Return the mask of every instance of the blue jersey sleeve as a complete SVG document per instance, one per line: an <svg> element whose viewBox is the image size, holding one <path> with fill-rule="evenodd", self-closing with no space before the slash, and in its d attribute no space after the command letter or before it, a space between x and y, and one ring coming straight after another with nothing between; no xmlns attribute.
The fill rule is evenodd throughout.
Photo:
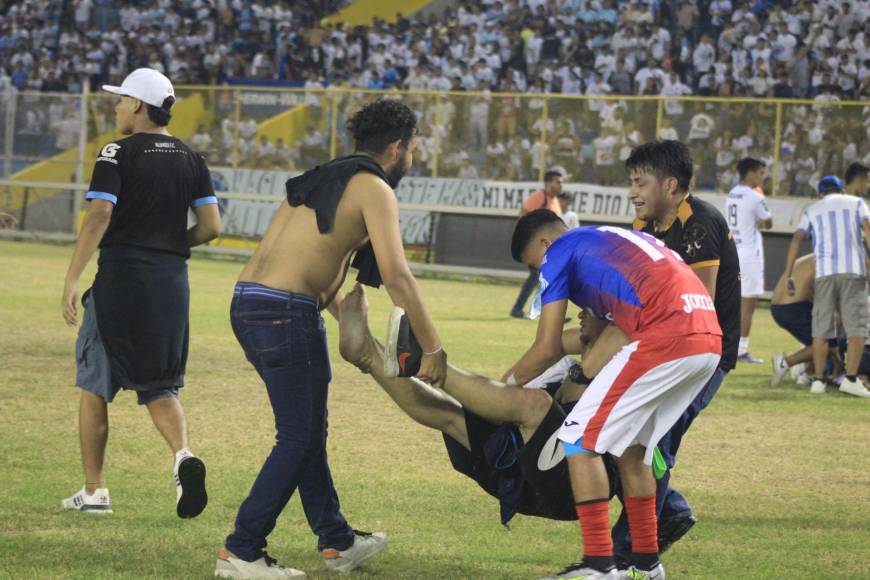
<svg viewBox="0 0 870 580"><path fill-rule="evenodd" d="M554 244L546 253L545 260L540 269L541 304L545 304L570 298L570 281L572 248Z"/></svg>

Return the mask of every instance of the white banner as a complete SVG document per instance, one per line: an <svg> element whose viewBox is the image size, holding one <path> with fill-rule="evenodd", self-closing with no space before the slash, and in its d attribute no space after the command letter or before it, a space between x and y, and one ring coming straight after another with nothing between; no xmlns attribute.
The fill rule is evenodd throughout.
<svg viewBox="0 0 870 580"><path fill-rule="evenodd" d="M446 208L476 208L487 211L501 210L508 215L518 211L524 199L542 185L537 182L504 182L451 178L405 177L399 185L397 196L400 203L411 205L440 206ZM236 169L217 167L211 169L215 190L219 196L221 191L252 193L272 197L263 201L224 199L224 234L258 237L264 233L276 208L285 194L285 181L296 173L268 170ZM571 206L581 221L598 221L629 223L634 217L634 209L629 198L627 187L608 187L582 183L566 183L563 189L575 195ZM791 232L797 225L803 208L813 201L808 199L784 199L768 198L767 202L773 215L774 231ZM428 243L431 225L431 213L427 211L401 209L400 222L405 244L423 244ZM699 197L714 204L724 216L726 194L700 193Z"/></svg>

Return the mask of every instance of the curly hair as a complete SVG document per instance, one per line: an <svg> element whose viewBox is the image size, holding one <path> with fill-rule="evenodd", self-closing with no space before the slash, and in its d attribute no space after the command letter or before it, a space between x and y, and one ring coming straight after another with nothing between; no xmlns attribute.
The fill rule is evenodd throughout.
<svg viewBox="0 0 870 580"><path fill-rule="evenodd" d="M390 143L401 140L403 147L407 145L416 132L417 119L413 112L406 106L398 101L387 99L379 99L367 104L349 119L346 127L354 139L356 151L365 151L376 154L381 154Z"/></svg>

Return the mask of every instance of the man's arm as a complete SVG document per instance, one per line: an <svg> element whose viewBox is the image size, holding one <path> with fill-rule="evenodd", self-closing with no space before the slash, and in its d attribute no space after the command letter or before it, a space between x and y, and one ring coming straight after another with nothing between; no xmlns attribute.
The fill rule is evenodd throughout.
<svg viewBox="0 0 870 580"><path fill-rule="evenodd" d="M756 223L759 230L768 230L772 228L773 222L771 217L766 219L758 219Z"/></svg>
<svg viewBox="0 0 870 580"><path fill-rule="evenodd" d="M17 224L15 217L10 214L0 212L0 229L9 228L14 228Z"/></svg>
<svg viewBox="0 0 870 580"><path fill-rule="evenodd" d="M562 330L567 309L567 300L558 300L544 305L541 314L534 343L514 367L513 380L517 385L523 385L541 374L561 358L564 354L562 346Z"/></svg>
<svg viewBox="0 0 870 580"><path fill-rule="evenodd" d="M581 360L581 364L584 374L590 378L596 376L601 370L613 357L622 347L629 343L629 338L616 326L612 324L608 324L601 332L599 336L590 344L588 349L584 353Z"/></svg>
<svg viewBox="0 0 870 580"><path fill-rule="evenodd" d="M694 271L697 276L702 282L710 295L711 298L715 300L716 292L716 283L719 269L719 265L709 266L696 269Z"/></svg>
<svg viewBox="0 0 870 580"><path fill-rule="evenodd" d="M221 232L221 218L217 203L204 204L194 208L194 212L197 219L197 224L187 230L187 238L189 247L194 247L208 242L218 237Z"/></svg>
<svg viewBox="0 0 870 580"><path fill-rule="evenodd" d="M374 251L377 263L384 285L394 304L404 309L412 329L424 352L433 354L425 355L418 378L439 387L446 375L446 355L443 350L441 340L423 302L417 282L410 270L405 257L400 228L398 203L393 190L385 183L371 174L361 174L353 180L367 191L362 209L363 217Z"/></svg>
<svg viewBox="0 0 870 580"><path fill-rule="evenodd" d="M801 229L797 229L794 233L788 249L785 268L785 275L787 279L787 291L789 296L794 296L796 291L792 277L794 265L802 242L803 242L806 233ZM863 222L862 228L867 228L867 222Z"/></svg>
<svg viewBox="0 0 870 580"><path fill-rule="evenodd" d="M95 198L90 204L79 234L66 276L61 305L63 317L67 324L73 326L77 324L78 284L79 279L84 269L97 249L102 238L110 222L114 206L111 202Z"/></svg>

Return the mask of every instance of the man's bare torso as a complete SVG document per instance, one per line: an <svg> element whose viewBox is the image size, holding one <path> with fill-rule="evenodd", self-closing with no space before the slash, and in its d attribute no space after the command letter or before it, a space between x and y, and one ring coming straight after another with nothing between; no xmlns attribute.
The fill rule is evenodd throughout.
<svg viewBox="0 0 870 580"><path fill-rule="evenodd" d="M344 281L352 254L369 240L362 212L365 186L368 180L379 179L370 173L358 173L349 182L337 207L332 230L321 235L317 227L315 211L303 205L296 207L290 206L286 200L280 206L252 258L242 271L238 280L257 283L274 288L296 293L306 294L317 298L324 307L330 303Z"/></svg>
<svg viewBox="0 0 870 580"><path fill-rule="evenodd" d="M796 292L794 296L789 296L786 285L787 281L784 275L781 277L773 291L771 303L774 305L785 305L813 300L815 271L813 255L809 254L798 259L795 263L792 273L792 278L794 279Z"/></svg>

